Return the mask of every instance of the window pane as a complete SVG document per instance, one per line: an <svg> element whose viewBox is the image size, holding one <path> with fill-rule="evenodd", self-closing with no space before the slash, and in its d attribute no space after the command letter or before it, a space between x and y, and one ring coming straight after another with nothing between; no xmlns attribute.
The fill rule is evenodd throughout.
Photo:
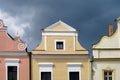
<svg viewBox="0 0 120 80"><path fill-rule="evenodd" d="M107 72L104 72L104 75L107 75Z"/></svg>
<svg viewBox="0 0 120 80"><path fill-rule="evenodd" d="M56 49L63 49L63 42L56 42Z"/></svg>
<svg viewBox="0 0 120 80"><path fill-rule="evenodd" d="M109 72L109 75L112 75L112 72Z"/></svg>
<svg viewBox="0 0 120 80"><path fill-rule="evenodd" d="M109 77L109 80L112 80L112 77Z"/></svg>
<svg viewBox="0 0 120 80"><path fill-rule="evenodd" d="M17 66L8 66L8 80L17 80Z"/></svg>
<svg viewBox="0 0 120 80"><path fill-rule="evenodd" d="M104 77L104 80L107 80L107 77Z"/></svg>
<svg viewBox="0 0 120 80"><path fill-rule="evenodd" d="M51 80L51 72L41 72L41 80Z"/></svg>
<svg viewBox="0 0 120 80"><path fill-rule="evenodd" d="M70 72L69 75L69 79L72 80L79 80L79 72Z"/></svg>

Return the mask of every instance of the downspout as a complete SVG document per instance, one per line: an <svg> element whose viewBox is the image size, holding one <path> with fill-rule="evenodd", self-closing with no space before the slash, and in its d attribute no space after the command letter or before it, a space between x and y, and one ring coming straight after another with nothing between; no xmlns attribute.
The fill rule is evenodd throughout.
<svg viewBox="0 0 120 80"><path fill-rule="evenodd" d="M93 66L93 56L90 56L90 80L93 80L93 68L92 70Z"/></svg>
<svg viewBox="0 0 120 80"><path fill-rule="evenodd" d="M32 80L32 70L31 65L32 63L31 58L31 54L33 53L29 52L29 74L30 78L29 76L30 79L28 80Z"/></svg>

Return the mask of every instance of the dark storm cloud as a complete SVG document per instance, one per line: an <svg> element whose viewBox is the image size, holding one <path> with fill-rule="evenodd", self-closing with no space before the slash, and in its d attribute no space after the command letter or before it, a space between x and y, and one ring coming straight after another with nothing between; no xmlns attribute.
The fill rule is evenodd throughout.
<svg viewBox="0 0 120 80"><path fill-rule="evenodd" d="M43 28L44 28L58 21L58 20L62 20L63 21L71 26L72 26L78 30L80 30L79 35L79 40L83 46L91 51L91 44L95 43L103 35L107 35L108 33L108 24L111 23L115 24L115 25L116 27L116 23L114 21L114 19L120 16L120 9L119 11L120 5L119 6L120 1L118 0L73 0L75 1L71 0L3 0L1 4L0 2L0 8L10 14L14 17L17 16L21 16L21 18L26 17L22 15L31 15L32 12L34 12L34 17L31 18L31 20L28 20L30 24L31 29L26 29L26 33L23 37L24 40L27 41L29 48L30 51L38 45L41 40L41 34L40 29ZM25 20L27 20L26 18Z"/></svg>

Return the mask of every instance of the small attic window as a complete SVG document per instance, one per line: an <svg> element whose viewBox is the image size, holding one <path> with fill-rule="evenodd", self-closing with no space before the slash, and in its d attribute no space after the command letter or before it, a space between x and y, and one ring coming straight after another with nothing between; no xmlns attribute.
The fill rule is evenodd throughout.
<svg viewBox="0 0 120 80"><path fill-rule="evenodd" d="M58 50L64 50L65 48L65 44L64 40L59 40L61 41L58 40L56 41L55 42L55 49Z"/></svg>
<svg viewBox="0 0 120 80"><path fill-rule="evenodd" d="M56 42L56 49L63 49L63 42Z"/></svg>

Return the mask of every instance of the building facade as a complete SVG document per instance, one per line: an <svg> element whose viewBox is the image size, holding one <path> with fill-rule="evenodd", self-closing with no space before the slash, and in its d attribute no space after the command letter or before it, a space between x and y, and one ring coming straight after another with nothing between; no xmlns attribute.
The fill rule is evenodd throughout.
<svg viewBox="0 0 120 80"><path fill-rule="evenodd" d="M19 37L18 35L16 38L12 38L7 32L7 28L8 27L4 26L4 24L2 20L0 20L0 80L27 80L31 79L29 77L29 56L27 52L26 51L26 43L22 41Z"/></svg>
<svg viewBox="0 0 120 80"><path fill-rule="evenodd" d="M42 29L42 40L40 44L37 48L32 51L32 55L31 64L32 64L31 68L32 76L32 80L89 80L90 78L90 62L89 53L86 49L82 47L78 41L78 34L77 30L73 28L65 23L61 21L59 21L44 29Z"/></svg>
<svg viewBox="0 0 120 80"><path fill-rule="evenodd" d="M109 36L103 36L97 43L93 45L93 58L94 56L92 66L93 71L92 69L93 80L118 80L120 79L120 74L119 76L120 71L119 67L120 69L120 18L117 18L116 20L117 24L117 28L115 32L113 32L112 25L109 25Z"/></svg>

